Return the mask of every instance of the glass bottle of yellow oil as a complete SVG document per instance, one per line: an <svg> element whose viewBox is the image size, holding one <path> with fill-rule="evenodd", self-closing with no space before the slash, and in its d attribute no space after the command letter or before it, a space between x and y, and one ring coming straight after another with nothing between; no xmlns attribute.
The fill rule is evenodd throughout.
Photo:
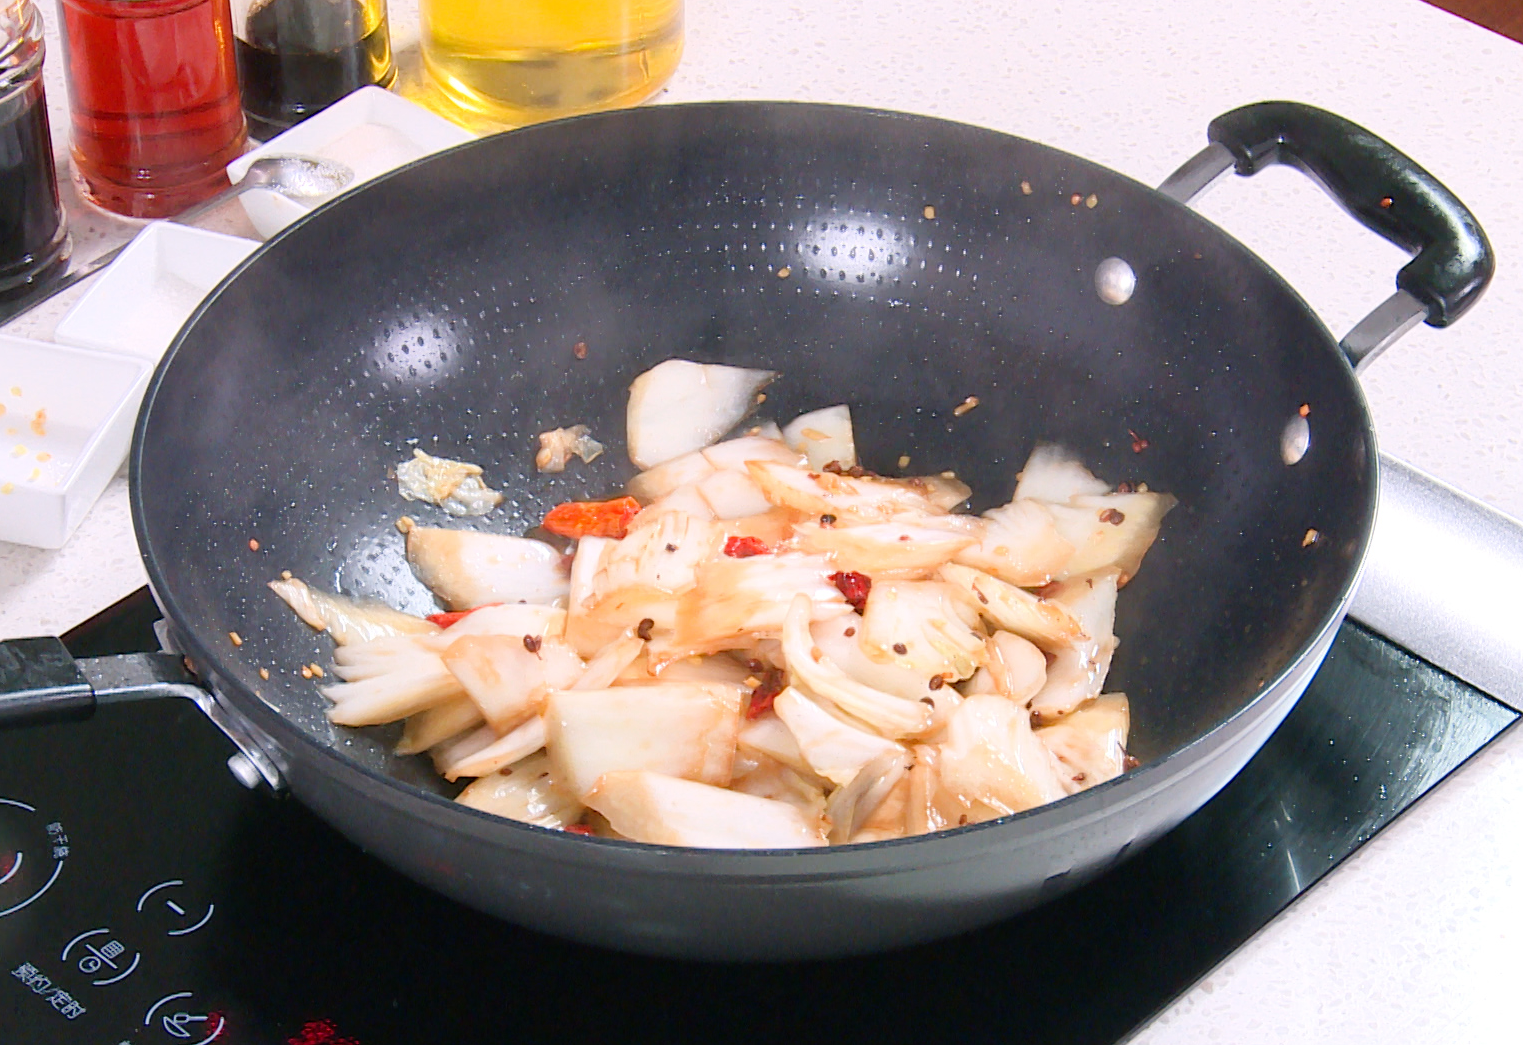
<svg viewBox="0 0 1523 1045"><path fill-rule="evenodd" d="M683 0L421 0L422 48L425 75L437 109L476 129L510 127L560 117L636 104L654 94L675 72L683 46Z"/></svg>

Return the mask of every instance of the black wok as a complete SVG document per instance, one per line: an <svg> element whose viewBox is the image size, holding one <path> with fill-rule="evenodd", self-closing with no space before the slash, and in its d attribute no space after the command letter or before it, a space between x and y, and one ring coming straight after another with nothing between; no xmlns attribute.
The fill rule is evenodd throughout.
<svg viewBox="0 0 1523 1045"><path fill-rule="evenodd" d="M1233 776L1287 713L1326 651L1350 598L1373 521L1378 467L1369 417L1345 352L1294 292L1255 256L1174 199L1082 160L999 133L918 117L823 106L739 103L651 108L543 125L473 143L418 163L328 205L254 254L198 311L160 367L143 408L131 459L135 526L152 584L182 649L219 695L212 709L260 768L358 843L422 883L503 918L582 940L636 951L717 958L793 958L873 950L960 931L1028 907L1098 873L1188 816ZM393 731L334 729L300 665L329 659L330 641L304 627L264 586L281 572L420 612L433 604L406 566L394 522L405 509L387 472L416 446L481 463L509 500L477 527L520 534L557 501L612 495L632 473L622 448L625 390L635 374L672 355L780 370L765 410L780 421L821 404L850 402L865 465L889 473L907 453L915 471L954 470L976 490L978 511L1009 499L1018 466L1039 439L1070 445L1103 477L1174 492L1181 502L1121 604L1112 688L1131 695L1138 770L1044 809L928 837L807 852L681 850L578 837L494 818L448 801L453 790L417 760L392 756ZM1214 145L1168 187L1186 196L1234 158L1241 173L1278 160L1306 168L1369 225L1417 253L1392 301L1344 346L1354 355L1376 351L1413 317L1443 326L1475 300L1492 271L1488 244L1462 205L1405 157L1336 116L1277 103L1237 111L1211 125ZM536 432L586 422L611 451L589 466L546 477L532 467ZM102 667L56 661L30 670L63 703L113 691ZM1101 300L1096 268L1115 256L1136 272L1136 292L1121 305ZM1296 460L1301 407L1308 406L1309 450ZM958 419L951 410L972 394L982 405Z"/></svg>

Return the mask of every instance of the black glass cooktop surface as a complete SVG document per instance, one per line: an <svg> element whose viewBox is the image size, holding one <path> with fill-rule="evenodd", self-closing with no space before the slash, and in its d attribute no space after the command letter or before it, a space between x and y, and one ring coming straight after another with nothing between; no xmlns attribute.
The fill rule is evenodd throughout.
<svg viewBox="0 0 1523 1045"><path fill-rule="evenodd" d="M0 732L0 1041L10 1045L228 1042L252 1045L393 1045L453 1042L591 1042L1016 1041L1105 1045L1121 1041L1518 717L1514 711L1350 622L1301 702L1246 770L1213 801L1161 841L1084 888L1017 919L951 940L876 957L792 965L710 965L634 957L562 942L486 918L399 877L326 827L294 800L246 790L225 770L232 746L187 702L104 707L90 721ZM67 636L77 656L151 648L152 602L142 592Z"/></svg>

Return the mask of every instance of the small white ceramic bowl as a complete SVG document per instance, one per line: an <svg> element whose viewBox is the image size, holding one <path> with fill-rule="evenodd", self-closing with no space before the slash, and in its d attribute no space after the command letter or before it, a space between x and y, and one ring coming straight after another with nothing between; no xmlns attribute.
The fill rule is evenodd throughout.
<svg viewBox="0 0 1523 1045"><path fill-rule="evenodd" d="M229 178L236 184L254 160L267 156L292 155L314 156L342 162L354 170L356 177L345 190L431 153L474 139L471 133L409 101L373 85L358 90L236 160L227 167ZM239 198L257 232L268 238L331 197L325 196L297 201L268 190L256 189L245 193Z"/></svg>
<svg viewBox="0 0 1523 1045"><path fill-rule="evenodd" d="M121 255L101 274L58 324L53 337L61 344L126 353L156 363L199 303L227 274L260 245L255 241L162 221L147 225Z"/></svg>
<svg viewBox="0 0 1523 1045"><path fill-rule="evenodd" d="M0 472L0 540L53 549L62 546L106 487L123 462L151 367L141 359L0 335Z"/></svg>

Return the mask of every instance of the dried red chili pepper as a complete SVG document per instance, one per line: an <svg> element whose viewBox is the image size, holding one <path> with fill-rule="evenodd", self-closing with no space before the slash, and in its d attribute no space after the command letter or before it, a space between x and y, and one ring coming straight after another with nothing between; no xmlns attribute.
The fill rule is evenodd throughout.
<svg viewBox="0 0 1523 1045"><path fill-rule="evenodd" d="M832 574L829 579L842 594L850 605L859 613L863 613L871 588L872 582L870 577L858 571L838 572Z"/></svg>
<svg viewBox="0 0 1523 1045"><path fill-rule="evenodd" d="M727 556L737 558L745 558L769 553L771 549L757 537L751 536L731 536L726 541L722 552Z"/></svg>
<svg viewBox="0 0 1523 1045"><path fill-rule="evenodd" d="M442 628L448 628L462 619L480 609L502 605L502 602L494 602L462 611L451 611L427 615L426 619Z"/></svg>
<svg viewBox="0 0 1523 1045"><path fill-rule="evenodd" d="M772 707L775 699L786 686L786 678L781 670L773 668L768 670L763 678L752 691L750 702L746 714L747 719L754 719L762 715Z"/></svg>
<svg viewBox="0 0 1523 1045"><path fill-rule="evenodd" d="M631 496L608 501L570 502L556 506L546 515L542 524L545 530L560 536L577 539L592 536L620 539L626 535L629 522L641 509L641 505Z"/></svg>

